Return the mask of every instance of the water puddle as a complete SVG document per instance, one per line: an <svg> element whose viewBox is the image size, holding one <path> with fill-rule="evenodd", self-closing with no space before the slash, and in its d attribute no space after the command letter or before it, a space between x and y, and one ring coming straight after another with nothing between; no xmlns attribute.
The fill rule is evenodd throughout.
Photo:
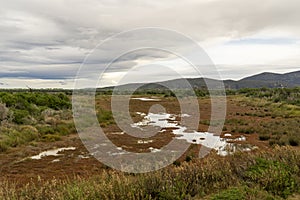
<svg viewBox="0 0 300 200"><path fill-rule="evenodd" d="M106 152L111 156L115 156L119 155L128 154L128 152L124 150L123 149L122 147L118 147L116 148L117 152L110 152L112 151Z"/></svg>
<svg viewBox="0 0 300 200"><path fill-rule="evenodd" d="M87 159L91 157L87 155L88 156L82 155L78 155L78 158L83 159Z"/></svg>
<svg viewBox="0 0 300 200"><path fill-rule="evenodd" d="M43 158L41 157L52 156L61 156L64 154L60 154L58 153L65 151L74 150L77 148L73 147L68 147L64 148L60 148L51 150L44 151L37 155L30 157L32 159L38 160ZM57 162L60 160L58 159L54 160L53 161L53 162Z"/></svg>
<svg viewBox="0 0 300 200"><path fill-rule="evenodd" d="M149 146L149 150L153 153L160 152L161 150L156 148L150 147Z"/></svg>
<svg viewBox="0 0 300 200"><path fill-rule="evenodd" d="M131 127L138 128L142 130L143 130L143 126L150 126L148 125L154 126L158 126L162 128L180 128L180 126L176 125L177 124L173 122L171 123L168 121L175 121L175 115L167 114L158 114L150 113L147 115L143 113L142 112L141 116L144 116L143 120L139 122L132 124L131 123ZM139 114L138 111L137 114Z"/></svg>
<svg viewBox="0 0 300 200"><path fill-rule="evenodd" d="M183 126L178 125L178 122L175 120L177 116L172 114L164 113L154 114L156 113L148 113L147 115L144 113L137 113L144 117L142 121L132 124L130 126L143 130L143 127L148 126L157 126L163 129L159 132L164 132L166 128L173 128L172 133L175 134L177 139L185 140L189 143L196 144L200 144L209 148L216 150L218 155L225 156L233 153L237 151L250 151L254 148L247 144L240 144L235 142L242 141L246 141L246 136L240 136L236 138L232 138L232 134L226 134L222 137L213 134L213 133L193 131L194 132L185 132L187 128ZM158 152L159 149L155 149L151 147L150 152ZM191 117L185 114L181 114L180 117Z"/></svg>
<svg viewBox="0 0 300 200"><path fill-rule="evenodd" d="M142 98L131 98L131 99L145 101L160 101L160 99L156 99L144 97L140 97Z"/></svg>
<svg viewBox="0 0 300 200"><path fill-rule="evenodd" d="M52 163L59 162L61 160L59 159L55 159L50 162Z"/></svg>
<svg viewBox="0 0 300 200"><path fill-rule="evenodd" d="M117 135L124 135L126 133L122 132L115 132L110 134Z"/></svg>
<svg viewBox="0 0 300 200"><path fill-rule="evenodd" d="M152 143L154 141L152 140L138 140L137 143L140 144L145 144Z"/></svg>

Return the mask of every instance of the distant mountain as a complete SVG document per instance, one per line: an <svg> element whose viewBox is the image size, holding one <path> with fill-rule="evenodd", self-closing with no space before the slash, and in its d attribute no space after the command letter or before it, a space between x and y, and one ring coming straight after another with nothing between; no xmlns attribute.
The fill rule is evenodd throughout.
<svg viewBox="0 0 300 200"><path fill-rule="evenodd" d="M213 87L220 86L221 81L219 80L204 78L190 78L186 79L176 79L167 81L152 83L133 83L116 86L116 89L121 90L134 90L138 88L142 90L157 90L161 89L162 90L167 88L172 89L188 89L192 88L197 89L206 88L206 83L210 83L208 84ZM99 90L104 89L102 90L114 89L114 87L105 87L107 88L102 88Z"/></svg>
<svg viewBox="0 0 300 200"><path fill-rule="evenodd" d="M262 88L260 87L273 88L286 87L288 88L300 86L300 71L295 71L297 72L293 72L282 74L272 73L266 72L252 76L248 77L242 79L237 81L231 80L224 80L223 82L226 89L231 89L254 88ZM152 83L142 84L144 83L135 83L127 84L119 86L116 86L117 89L122 90L130 90L138 88L141 89L145 89L149 90L154 89L163 89L167 87L171 89L187 89L191 87L197 89L206 88L206 83L212 86L219 86L221 81L213 79L205 78L189 78L187 79L176 79L162 82ZM102 89L112 89L115 87L107 87ZM187 81L191 85L189 86L187 85Z"/></svg>
<svg viewBox="0 0 300 200"><path fill-rule="evenodd" d="M286 87L288 88L300 86L300 71L295 71L297 72L292 72L283 74L273 73L266 72L252 76L234 82L230 81L226 81L224 82L226 86L232 88L232 89L249 88L256 88L265 87L269 88Z"/></svg>

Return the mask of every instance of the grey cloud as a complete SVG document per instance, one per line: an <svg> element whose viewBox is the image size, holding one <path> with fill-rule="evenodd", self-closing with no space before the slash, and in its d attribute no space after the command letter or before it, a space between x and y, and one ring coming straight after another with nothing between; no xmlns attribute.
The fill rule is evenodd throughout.
<svg viewBox="0 0 300 200"><path fill-rule="evenodd" d="M298 10L300 3L298 0L288 0L283 2L280 0L266 0L262 2L258 0L248 1L233 0L223 1L209 1L205 3L197 1L166 1L159 3L155 3L131 1L115 1L111 2L105 1L60 1L38 2L37 1L8 1L4 3L8 8L31 13L47 22L57 29L58 35L64 41L71 42L75 40L79 40L84 44L84 40L103 39L117 32L142 26L161 26L177 30L186 33L203 40L209 37L235 36L247 35L253 32L263 30L267 28L284 27L288 30L293 29L299 29L299 14ZM46 25L42 28L46 30L50 29Z"/></svg>
<svg viewBox="0 0 300 200"><path fill-rule="evenodd" d="M0 77L3 78L20 78L39 79L73 79L76 75L76 70L72 69L66 70L68 69L62 69L60 70L56 68L57 69L46 69L40 70L30 69L26 69L23 71L0 71Z"/></svg>
<svg viewBox="0 0 300 200"><path fill-rule="evenodd" d="M33 42L19 41L10 41L5 44L3 44L3 47L14 49L23 50L30 50L39 47L44 47L48 49L59 49L54 47L60 44L58 42L46 43Z"/></svg>
<svg viewBox="0 0 300 200"><path fill-rule="evenodd" d="M114 1L106 0L65 0L41 1L29 0L25 1L19 0L1 1L0 16L0 64L9 68L10 72L1 67L0 72L0 77L25 77L29 78L54 79L58 78L67 79L74 77L80 64L89 52L108 37L122 31L134 28L152 26L173 29L190 36L198 41L213 40L220 37L238 38L248 36L265 30L279 30L298 37L300 33L300 13L298 9L300 5L300 0L269 0L261 1L257 0L249 1L231 0L197 1L193 0L179 1L168 0L164 1L154 1L118 0ZM133 67L138 59L151 60L172 58L172 55L158 51L148 51L144 50L125 55L120 58L110 67L110 72L123 71ZM96 64L98 70L104 68L107 62L111 60L111 55L122 46L141 45L145 42L141 36L133 41L127 38L108 47L102 51L97 52L97 55L86 62L91 65L85 73L92 73ZM161 43L159 36L151 42L156 43ZM182 45L180 41L174 40L174 45ZM61 66L58 70L57 65Z"/></svg>

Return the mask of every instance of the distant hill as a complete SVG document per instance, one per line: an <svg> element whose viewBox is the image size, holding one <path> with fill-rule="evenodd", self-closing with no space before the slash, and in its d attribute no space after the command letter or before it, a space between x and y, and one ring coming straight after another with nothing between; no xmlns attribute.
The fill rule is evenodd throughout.
<svg viewBox="0 0 300 200"><path fill-rule="evenodd" d="M244 88L250 88L265 87L270 88L283 87L287 87L287 88L300 86L300 71L295 71L297 72L284 73L286 74L269 73L267 72L248 77L237 81L237 88L235 89Z"/></svg>
<svg viewBox="0 0 300 200"><path fill-rule="evenodd" d="M226 89L231 89L254 88L262 88L260 87L273 88L284 87L288 88L300 86L300 71L295 71L297 72L293 72L282 74L265 72L263 73L248 77L242 79L237 81L231 80L224 80L224 85ZM115 86L120 90L130 90L135 88L151 90L152 89L164 89L164 85L171 89L185 89L189 88L186 83L187 80L192 87L197 89L206 88L206 83L208 82L212 85L216 86L220 84L220 80L211 79L205 78L189 78L187 79L176 79L162 82L152 83L142 84L144 83L135 83L127 84L119 86ZM112 89L115 87L107 87L102 89Z"/></svg>

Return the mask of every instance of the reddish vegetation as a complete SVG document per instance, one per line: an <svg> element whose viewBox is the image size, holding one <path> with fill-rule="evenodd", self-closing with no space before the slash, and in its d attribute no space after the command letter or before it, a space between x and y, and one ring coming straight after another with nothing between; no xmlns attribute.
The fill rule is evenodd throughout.
<svg viewBox="0 0 300 200"><path fill-rule="evenodd" d="M77 176L83 177L98 173L107 168L94 158L80 158L80 155L85 156L89 154L77 135L71 135L63 137L61 141L53 142L40 142L29 145L11 149L4 153L0 154L0 179L9 180L14 180L22 184L32 180L34 181L40 178L44 180L50 179L54 177L61 179ZM157 135L149 139L154 141L150 144L137 144L138 139L127 135L122 135L110 134L116 132L120 132L119 128L113 124L103 128L107 135L116 145L124 148L125 150L137 152L148 151L148 147L160 148L169 142L172 138L171 130ZM232 98L228 98L227 105L227 119L240 119L247 120L249 126L255 126L257 121L266 120L272 120L270 117L241 116L236 113L242 113L251 112L252 107L245 105L239 103ZM166 112L176 114L180 114L180 107L178 103L175 99L169 99L165 98L160 102L144 102L137 100L131 100L130 112L133 113L137 111L147 113L150 107L154 104L160 104L166 108ZM55 157L53 156L44 157L40 160L31 160L29 157L37 154L45 150L52 149L61 147L76 147L76 150L61 152L62 156ZM210 108L211 104L209 99L199 99L200 107L201 121L210 121ZM259 141L257 133L245 134L247 139L246 143L252 144L261 148L268 148L268 143L263 141ZM201 145L194 145L182 156L180 160L184 160L188 154L192 157L197 155ZM97 101L97 106L107 110L110 109L110 102L108 98L99 98ZM200 122L199 127L199 131L207 131L208 125ZM227 130L222 131L222 135L233 129L233 125L226 125ZM136 121L141 120L141 116L132 114L133 120ZM241 135L241 133L235 132L232 137L236 137ZM55 159L59 159L59 162L51 162Z"/></svg>

